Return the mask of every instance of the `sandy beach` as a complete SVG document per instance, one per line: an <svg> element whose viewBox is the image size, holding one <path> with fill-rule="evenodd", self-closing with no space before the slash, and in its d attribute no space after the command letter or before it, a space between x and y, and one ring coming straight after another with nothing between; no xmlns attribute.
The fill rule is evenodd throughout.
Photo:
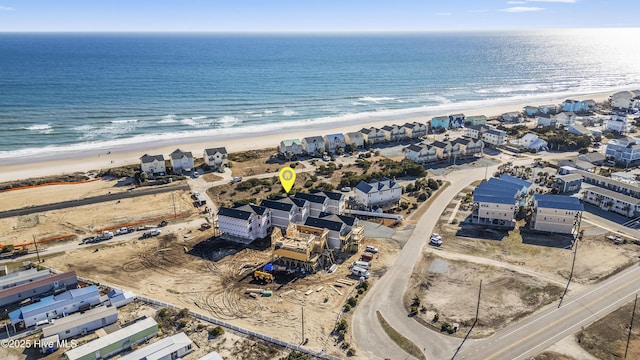
<svg viewBox="0 0 640 360"><path fill-rule="evenodd" d="M307 126L261 132L249 133L184 137L103 148L73 152L54 152L37 156L18 157L0 160L0 182L45 176L103 169L137 163L143 154L162 154L166 157L177 148L192 152L195 157L201 157L205 148L225 146L229 152L243 151L253 149L276 148L281 140L309 136L356 131L364 127L389 125L415 121L424 123L434 116L445 115L459 111L467 115L478 115L495 116L512 111L521 111L525 105L561 104L567 97L556 96L550 97L539 97L527 100L507 100L492 106L484 106L471 103L456 103L446 104L427 110L412 109L400 115L388 116L383 113L365 116L348 122L311 123ZM570 97L581 100L592 99L598 102L605 101L614 91L578 95Z"/></svg>

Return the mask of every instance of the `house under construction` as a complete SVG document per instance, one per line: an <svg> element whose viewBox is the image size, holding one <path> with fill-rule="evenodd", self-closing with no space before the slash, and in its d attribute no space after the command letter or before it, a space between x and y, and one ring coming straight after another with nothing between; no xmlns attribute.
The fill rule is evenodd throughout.
<svg viewBox="0 0 640 360"><path fill-rule="evenodd" d="M274 228L271 239L272 247L272 261L280 261L289 268L303 268L308 272L315 272L322 268L328 267L334 263L333 249L329 247L328 240L329 230L309 226L290 223L283 236L282 230L278 228Z"/></svg>

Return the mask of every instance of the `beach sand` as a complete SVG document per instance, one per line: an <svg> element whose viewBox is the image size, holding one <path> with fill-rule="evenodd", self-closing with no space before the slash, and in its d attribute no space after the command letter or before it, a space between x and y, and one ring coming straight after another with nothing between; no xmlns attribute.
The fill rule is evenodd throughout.
<svg viewBox="0 0 640 360"><path fill-rule="evenodd" d="M439 106L437 110L416 110L400 115L388 116L376 114L346 123L342 122L311 124L307 126L259 133L246 133L230 135L223 135L183 137L167 140L140 143L75 152L54 152L33 157L20 157L0 160L0 182L53 175L83 172L139 163L139 158L144 154L163 154L167 160L168 155L177 148L192 152L195 157L201 157L205 148L225 146L230 153L254 149L276 148L281 140L318 135L356 131L364 127L389 125L415 121L424 123L435 116L461 112L468 116L475 115L497 116L503 113L513 111L521 111L525 105L561 104L565 99L555 96L527 101L523 100L517 103L512 100L503 104L486 107L476 106L470 103L460 104L453 103ZM580 100L592 99L598 102L605 101L614 92L608 91L571 97Z"/></svg>

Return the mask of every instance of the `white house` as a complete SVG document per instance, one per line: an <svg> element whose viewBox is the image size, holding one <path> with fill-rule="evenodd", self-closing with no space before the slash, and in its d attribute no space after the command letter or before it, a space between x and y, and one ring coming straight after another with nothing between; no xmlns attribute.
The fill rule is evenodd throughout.
<svg viewBox="0 0 640 360"><path fill-rule="evenodd" d="M411 160L419 164L424 164L434 162L438 160L437 152L435 148L431 146L423 144L414 144L406 147L405 158Z"/></svg>
<svg viewBox="0 0 640 360"><path fill-rule="evenodd" d="M612 94L609 99L612 108L617 109L629 110L633 108L634 103L634 99L640 98L640 90L635 90L631 91L622 91Z"/></svg>
<svg viewBox="0 0 640 360"><path fill-rule="evenodd" d="M279 153L284 155L286 157L297 156L302 154L303 152L302 142L298 139L289 139L287 140L282 140L279 145Z"/></svg>
<svg viewBox="0 0 640 360"><path fill-rule="evenodd" d="M177 149L170 154L170 161L174 172L177 173L184 171L191 171L194 167L194 161L193 156L191 152L185 152L179 149Z"/></svg>
<svg viewBox="0 0 640 360"><path fill-rule="evenodd" d="M544 105L538 106L538 112L544 114L555 114L558 112L559 108L559 106L555 104L551 104L547 105Z"/></svg>
<svg viewBox="0 0 640 360"><path fill-rule="evenodd" d="M535 194L533 198L533 214L531 224L532 228L536 230L555 233L572 234L576 233L580 223L581 215L584 210L583 204L575 197L560 195L549 195Z"/></svg>
<svg viewBox="0 0 640 360"><path fill-rule="evenodd" d="M499 118L500 122L509 123L517 123L521 122L522 118L522 113L518 112L506 112L508 113L503 113ZM537 112L537 108L533 108L536 110L536 114Z"/></svg>
<svg viewBox="0 0 640 360"><path fill-rule="evenodd" d="M365 138L366 137L369 144L375 144L384 143L386 139L385 137L385 133L383 130L373 127L369 128L364 128L359 131L364 134Z"/></svg>
<svg viewBox="0 0 640 360"><path fill-rule="evenodd" d="M325 134L324 139L326 150L330 153L335 153L341 150L344 150L346 145L345 137L342 133L326 135Z"/></svg>
<svg viewBox="0 0 640 360"><path fill-rule="evenodd" d="M549 127L551 126L554 127L556 126L556 119L547 113L542 113L536 116L536 126Z"/></svg>
<svg viewBox="0 0 640 360"><path fill-rule="evenodd" d="M634 131L634 123L631 116L626 114L612 114L606 122L605 127L607 130L614 131L619 133L624 134Z"/></svg>
<svg viewBox="0 0 640 360"><path fill-rule="evenodd" d="M460 156L473 156L479 154L483 152L484 144L483 140L476 140L469 138L457 138L452 141L452 144L457 144L460 150Z"/></svg>
<svg viewBox="0 0 640 360"><path fill-rule="evenodd" d="M317 217L323 212L327 212L329 205L329 199L323 194L314 194L298 192L294 196L294 198L306 200L309 204L309 216Z"/></svg>
<svg viewBox="0 0 640 360"><path fill-rule="evenodd" d="M166 167L164 157L163 155L151 155L145 154L140 158L141 164L141 170L146 173L150 175L157 174L162 174L166 173Z"/></svg>
<svg viewBox="0 0 640 360"><path fill-rule="evenodd" d="M575 112L569 111L563 111L555 115L556 125L556 127L564 126L568 126L574 123L576 116Z"/></svg>
<svg viewBox="0 0 640 360"><path fill-rule="evenodd" d="M114 323L118 320L118 312L115 306L98 306L82 313L78 313L58 319L52 324L42 329L42 337L45 338L57 335L58 339L62 340L79 335L88 333Z"/></svg>
<svg viewBox="0 0 640 360"><path fill-rule="evenodd" d="M224 169L224 167L228 166L228 155L227 151L225 147L219 147L217 148L213 148L205 149L203 158L205 163L214 171L220 171Z"/></svg>
<svg viewBox="0 0 640 360"><path fill-rule="evenodd" d="M271 210L271 219L272 225L281 228L286 229L291 222L300 224L304 222L309 215L310 209L309 202L303 199L282 197L271 200L267 199L263 200L260 205Z"/></svg>
<svg viewBox="0 0 640 360"><path fill-rule="evenodd" d="M569 125L567 131L574 134L578 135L587 136L591 136L592 132L588 129L586 128L582 125L578 123L574 123Z"/></svg>
<svg viewBox="0 0 640 360"><path fill-rule="evenodd" d="M466 132L466 136L471 138L474 139L480 139L484 130L484 126L475 126L471 125L473 126L468 126L465 128Z"/></svg>
<svg viewBox="0 0 640 360"><path fill-rule="evenodd" d="M321 154L325 152L325 141L322 136L312 136L310 137L306 137L302 139L303 151L304 152L310 155L317 155Z"/></svg>
<svg viewBox="0 0 640 360"><path fill-rule="evenodd" d="M453 155L453 147L450 141L435 141L434 142L430 144L436 151L437 156L439 160L446 160L450 159Z"/></svg>
<svg viewBox="0 0 640 360"><path fill-rule="evenodd" d="M314 195L323 196L327 198L325 212L330 214L343 215L345 208L345 196L343 193L328 191L324 191L317 190L310 192Z"/></svg>
<svg viewBox="0 0 640 360"><path fill-rule="evenodd" d="M584 202L600 207L601 209L617 213L630 218L636 218L640 212L640 199L626 195L607 189L599 187L587 187L583 186L582 194L582 198Z"/></svg>
<svg viewBox="0 0 640 360"><path fill-rule="evenodd" d="M142 359L149 360L168 360L181 359L186 355L193 351L193 343L183 331L174 335L159 340L153 343L121 357L120 360L138 360Z"/></svg>
<svg viewBox="0 0 640 360"><path fill-rule="evenodd" d="M387 125L381 128L385 135L385 139L388 141L395 142L404 140L408 137L407 136L405 129L395 124L391 125Z"/></svg>
<svg viewBox="0 0 640 360"><path fill-rule="evenodd" d="M531 133L527 133L519 139L513 140L511 143L515 145L521 146L528 149L534 149L538 151L548 150L548 144L545 140L541 139L535 134Z"/></svg>
<svg viewBox="0 0 640 360"><path fill-rule="evenodd" d="M257 239L263 238L267 236L271 227L271 210L265 207L252 204L242 204L232 208L220 207L218 213L218 226L224 237L228 240L245 243L250 243Z"/></svg>
<svg viewBox="0 0 640 360"><path fill-rule="evenodd" d="M426 124L424 124L416 122L411 122L413 123L405 123L402 127L406 133L406 137L410 139L418 139L423 137L427 135L428 128L427 128Z"/></svg>
<svg viewBox="0 0 640 360"><path fill-rule="evenodd" d="M515 227L515 214L518 208L519 186L503 180L493 178L489 181L481 183L475 190L473 194L474 210L472 214L472 219L474 223L505 227Z"/></svg>
<svg viewBox="0 0 640 360"><path fill-rule="evenodd" d="M394 181L383 177L380 181L372 180L368 183L361 181L355 188L355 198L357 202L367 208L378 207L385 207L397 204L402 195L402 187Z"/></svg>
<svg viewBox="0 0 640 360"><path fill-rule="evenodd" d="M26 283L28 283L42 279L48 278L50 275L50 269L44 269L39 271L35 268L30 269L16 272L0 277L0 290L10 288Z"/></svg>
<svg viewBox="0 0 640 360"><path fill-rule="evenodd" d="M494 147L501 146L505 145L507 136L506 131L497 129L489 127L482 133L482 140L483 144L488 144Z"/></svg>
<svg viewBox="0 0 640 360"><path fill-rule="evenodd" d="M362 132L358 131L354 132L349 132L345 133L345 140L347 144L351 145L353 149L359 148L363 148L365 143L367 142L367 138Z"/></svg>

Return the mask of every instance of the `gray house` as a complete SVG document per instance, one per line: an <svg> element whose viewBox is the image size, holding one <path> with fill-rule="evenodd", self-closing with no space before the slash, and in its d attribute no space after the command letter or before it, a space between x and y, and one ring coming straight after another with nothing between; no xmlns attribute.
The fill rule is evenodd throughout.
<svg viewBox="0 0 640 360"><path fill-rule="evenodd" d="M13 273L0 277L0 290L9 288L17 286L22 284L31 282L50 277L50 271L47 269L39 271L35 267L30 269Z"/></svg>
<svg viewBox="0 0 640 360"><path fill-rule="evenodd" d="M118 312L116 306L99 306L82 313L78 313L56 320L54 324L47 326L42 329L42 335L44 339L51 336L57 336L59 341L79 335L84 335L98 329L114 323L118 320Z"/></svg>
<svg viewBox="0 0 640 360"><path fill-rule="evenodd" d="M20 285L0 290L0 307L2 307L23 301L27 299L36 299L53 293L57 293L65 290L77 288L77 278L74 271L68 272L37 280L30 282L24 283Z"/></svg>

